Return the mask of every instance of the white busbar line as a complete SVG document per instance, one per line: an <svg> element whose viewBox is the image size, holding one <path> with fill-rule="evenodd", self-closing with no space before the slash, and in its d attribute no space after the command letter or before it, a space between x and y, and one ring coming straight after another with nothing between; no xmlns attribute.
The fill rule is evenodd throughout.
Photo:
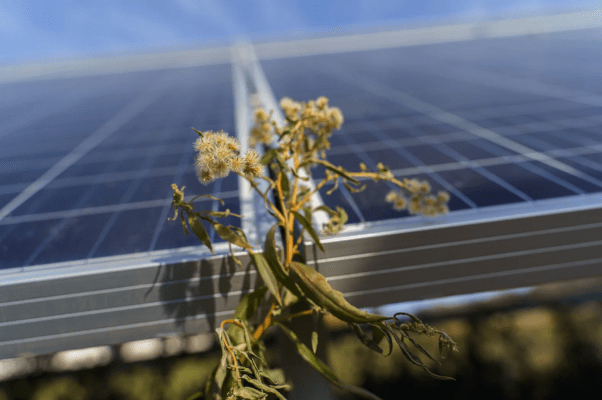
<svg viewBox="0 0 602 400"><path fill-rule="evenodd" d="M42 189L68 168L82 158L93 149L109 137L142 111L149 106L160 97L166 84L167 79L164 79L145 91L116 114L71 151L56 163L40 177L29 185L20 193L0 210L0 221L22 204Z"/></svg>

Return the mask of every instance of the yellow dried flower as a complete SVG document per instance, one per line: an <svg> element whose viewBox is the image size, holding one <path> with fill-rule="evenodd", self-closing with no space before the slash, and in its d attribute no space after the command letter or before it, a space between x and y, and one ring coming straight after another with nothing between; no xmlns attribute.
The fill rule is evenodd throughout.
<svg viewBox="0 0 602 400"><path fill-rule="evenodd" d="M419 185L419 189L420 193L425 194L430 192L431 188L430 184L426 181L422 181Z"/></svg>
<svg viewBox="0 0 602 400"><path fill-rule="evenodd" d="M423 198L423 203L428 206L433 206L437 204L437 201L435 197L433 196L427 196Z"/></svg>
<svg viewBox="0 0 602 400"><path fill-rule="evenodd" d="M425 205L421 210L422 215L428 217L432 217L437 215L437 210L434 206L430 205Z"/></svg>
<svg viewBox="0 0 602 400"><path fill-rule="evenodd" d="M439 191L437 195L437 201L440 203L445 203L449 201L450 197L448 193L443 191Z"/></svg>
<svg viewBox="0 0 602 400"><path fill-rule="evenodd" d="M260 107L255 109L254 114L255 121L259 122L268 121L270 117L268 113L262 108L261 109Z"/></svg>
<svg viewBox="0 0 602 400"><path fill-rule="evenodd" d="M230 163L231 170L235 172L240 172L243 170L245 163L243 159L241 157L237 156L233 158L232 159Z"/></svg>
<svg viewBox="0 0 602 400"><path fill-rule="evenodd" d="M386 195L385 200L386 202L391 203L395 202L397 200L399 196L397 192L395 191L391 191Z"/></svg>
<svg viewBox="0 0 602 400"><path fill-rule="evenodd" d="M408 208L408 212L409 210L410 214L416 214L420 211L421 207L421 202L419 197L417 198L416 198L413 196L410 201L409 207Z"/></svg>
<svg viewBox="0 0 602 400"><path fill-rule="evenodd" d="M263 165L259 161L259 154L255 150L251 149L245 155L243 171L244 174L253 177L259 176L263 171Z"/></svg>
<svg viewBox="0 0 602 400"><path fill-rule="evenodd" d="M216 132L208 131L203 133L203 137L196 140L194 146L198 153L195 162L197 175L201 183L205 184L210 182L217 178L226 177L232 168L232 162L237 156L240 146L237 140L229 136L223 131ZM240 162L238 162L238 169L240 166Z"/></svg>
<svg viewBox="0 0 602 400"><path fill-rule="evenodd" d="M208 169L197 166L196 171L199 181L204 184L207 184L213 181L215 178L214 174L209 170Z"/></svg>
<svg viewBox="0 0 602 400"><path fill-rule="evenodd" d="M328 105L328 98L321 96L316 100L316 104L319 109L325 109Z"/></svg>
<svg viewBox="0 0 602 400"><path fill-rule="evenodd" d="M399 196L395 201L393 207L396 210L402 210L406 209L408 203L406 198L402 196Z"/></svg>
<svg viewBox="0 0 602 400"><path fill-rule="evenodd" d="M330 122L330 123L334 129L340 129L340 128L344 121L343 115L340 109L336 107L332 108L330 108L327 115Z"/></svg>
<svg viewBox="0 0 602 400"><path fill-rule="evenodd" d="M439 214L444 215L448 213L449 211L449 209L447 205L445 204L440 204L437 206L437 210Z"/></svg>

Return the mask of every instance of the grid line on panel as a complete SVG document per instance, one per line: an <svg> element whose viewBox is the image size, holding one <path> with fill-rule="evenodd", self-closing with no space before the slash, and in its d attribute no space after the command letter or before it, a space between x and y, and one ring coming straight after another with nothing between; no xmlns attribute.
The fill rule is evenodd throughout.
<svg viewBox="0 0 602 400"><path fill-rule="evenodd" d="M446 64L446 68L442 69L433 68L434 63L424 63L419 66L421 71L431 74L462 81L468 81L468 82L526 93L555 98L588 105L598 106L602 106L602 96L579 90L571 89L564 87L536 81L528 78L516 78L498 73L485 71L465 64L460 66L451 64Z"/></svg>
<svg viewBox="0 0 602 400"><path fill-rule="evenodd" d="M180 153L181 153L180 160L176 169L173 180L180 188L181 182L186 171L190 166L190 156L192 145L187 144L181 148ZM148 249L149 252L154 250L162 229L166 222L168 213L171 209L171 202L164 204L153 233ZM167 188L167 194L168 196L173 192Z"/></svg>
<svg viewBox="0 0 602 400"><path fill-rule="evenodd" d="M179 113L171 116L169 121L164 123L167 130L160 130L155 132L163 136L161 140L166 141L165 136L169 136L173 142L179 138L178 130L172 127L183 118L187 116L194 106L192 99L196 98L195 93L190 93L188 99L180 100L183 104L192 103L186 107L182 107ZM141 169L147 172L130 185L127 191L122 197L119 202L121 204L129 203L142 184L155 160L159 154L163 154L159 146L154 146L152 152L145 157L145 164ZM89 252L86 258L92 258L97 251L117 220L121 216L121 211L117 211L112 215ZM168 206L165 205L159 214L159 218L168 211L164 209ZM147 136L145 131L138 136L146 138ZM182 159L189 159L189 153L185 153L187 157L182 157ZM150 238L149 247L152 243L154 238ZM224 113L229 109L222 107ZM216 184L216 194L219 190ZM154 232L158 236L158 232Z"/></svg>
<svg viewBox="0 0 602 400"><path fill-rule="evenodd" d="M506 189L520 198L525 201L532 201L532 199L526 194L503 179L494 174L455 151L445 144L429 140L428 136L425 137L417 135L414 131L409 132L425 144L432 146L457 162L461 162L465 164L476 173Z"/></svg>
<svg viewBox="0 0 602 400"><path fill-rule="evenodd" d="M424 173L450 171L468 168L473 164L483 167L509 164L514 165L523 162L530 161L530 158L520 155L508 155L503 156L448 163L427 165L407 168L403 168L392 170L395 176L400 176ZM602 143L594 146L588 146L569 149L556 149L547 151L543 151L543 153L555 158L569 157L581 155L596 154L602 152ZM582 161L583 165L593 169L602 170L602 166L587 159Z"/></svg>
<svg viewBox="0 0 602 400"><path fill-rule="evenodd" d="M8 215L15 209L38 192L68 168L96 147L103 141L113 134L121 127L153 103L158 100L165 87L168 80L164 78L149 88L132 101L88 137L35 181L28 186L0 210L0 221Z"/></svg>
<svg viewBox="0 0 602 400"><path fill-rule="evenodd" d="M90 207L82 209L48 212L37 214L32 214L7 217L0 221L0 226L24 223L29 222L36 222L49 220L100 214L145 209L171 204L172 198L161 199L133 202L125 204L118 204L106 206L102 206ZM222 199L236 198L238 195L238 191L233 190L221 193ZM199 198L196 202L208 201Z"/></svg>
<svg viewBox="0 0 602 400"><path fill-rule="evenodd" d="M475 203L435 171L430 170L430 166L426 165L423 161L411 153L404 147L396 147L391 149L417 167L412 169L420 168L423 172L427 174L449 192L461 200L471 208L474 209L478 208L477 204ZM365 121L364 123L365 129L384 143L388 143L389 138L376 127L373 122ZM409 174L402 173L409 169L403 169L401 170L392 170L391 172L397 177L404 177Z"/></svg>
<svg viewBox="0 0 602 400"><path fill-rule="evenodd" d="M583 194L586 192L581 189L561 178L556 176L529 162L515 164L520 167L534 173L559 185L577 194ZM499 149L486 142L477 142L475 145L485 150L495 154L494 152L500 153ZM579 178L583 179L593 184L601 187L602 182L580 171ZM543 152L539 151L537 152L541 153Z"/></svg>
<svg viewBox="0 0 602 400"><path fill-rule="evenodd" d="M392 89L368 77L355 74L339 65L330 65L332 71L331 75L335 78L364 90L378 96L387 98L396 103L422 113L442 122L467 131L476 136L490 141L496 144L509 149L517 153L525 155L537 161L547 164L553 168L558 169L566 173L579 177L584 174L579 171L565 164L544 155L496 133L491 130L469 121L457 115L443 110L429 103L416 98L406 93ZM337 73L333 73L336 69Z"/></svg>
<svg viewBox="0 0 602 400"><path fill-rule="evenodd" d="M97 239L85 258L92 258L99 248L113 226L122 213L122 211L115 211L111 216L103 228ZM129 185L127 191L123 194L118 203L119 204L128 204L144 180L146 174L144 174ZM159 152L159 150L148 155L145 160L145 165L142 170L149 171L151 166Z"/></svg>
<svg viewBox="0 0 602 400"><path fill-rule="evenodd" d="M51 231L31 254L24 264L24 266L30 265L44 249L59 233L68 223L73 214L68 212L72 210L66 210L67 214L58 224L53 227ZM94 195L97 190L97 186L100 182L95 176L92 182L88 182L89 185L87 190L83 193L82 193L74 207L75 210L79 209ZM117 163L110 163L107 171L109 174L117 167ZM18 226L12 225L16 228ZM132 154L133 150L131 150Z"/></svg>
<svg viewBox="0 0 602 400"><path fill-rule="evenodd" d="M417 136L424 142L430 144L445 154L457 161L463 161L469 163L474 170L510 190L515 194L527 201L530 199L526 194L480 166L474 166L468 158L448 146L447 144L434 141L428 136ZM578 194L583 194L584 191L566 181L551 174L544 170L529 163L521 163L519 166L558 184ZM495 155L502 156L507 154L500 154L500 148L492 145L488 142L476 141L473 144Z"/></svg>

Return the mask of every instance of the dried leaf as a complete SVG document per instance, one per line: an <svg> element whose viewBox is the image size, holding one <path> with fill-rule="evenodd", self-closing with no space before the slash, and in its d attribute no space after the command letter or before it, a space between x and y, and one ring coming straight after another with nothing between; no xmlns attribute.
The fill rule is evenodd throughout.
<svg viewBox="0 0 602 400"><path fill-rule="evenodd" d="M189 214L188 218L188 222L192 230L202 243L209 248L213 255L215 254L212 248L211 242L208 234L205 228L199 219L196 215Z"/></svg>
<svg viewBox="0 0 602 400"><path fill-rule="evenodd" d="M238 235L230 228L216 222L213 222L213 226L217 234L223 239L233 244L246 249L251 249L251 246L243 239Z"/></svg>
<svg viewBox="0 0 602 400"><path fill-rule="evenodd" d="M364 345L377 352L383 354L383 349L379 346L378 342L376 342L365 333L363 331L359 325L354 323L350 323L349 325L352 329L355 334L360 340Z"/></svg>
<svg viewBox="0 0 602 400"><path fill-rule="evenodd" d="M267 394L263 393L263 392L253 388L249 387L240 387L232 394L237 398L248 400L258 400L267 398Z"/></svg>

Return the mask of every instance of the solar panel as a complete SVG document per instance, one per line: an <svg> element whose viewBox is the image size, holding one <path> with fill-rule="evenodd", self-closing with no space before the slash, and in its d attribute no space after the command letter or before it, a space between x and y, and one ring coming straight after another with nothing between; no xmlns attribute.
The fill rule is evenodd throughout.
<svg viewBox="0 0 602 400"><path fill-rule="evenodd" d="M465 32L453 26L446 31L459 33L429 43L429 32L425 30L424 45L399 46L399 42L419 35L400 33L398 37L381 37L394 44L378 42L374 33L373 49L362 39L325 43L323 49L309 50L305 43L256 46L259 60L275 99L286 96L305 101L324 95L346 115L342 130L333 133L329 161L350 170L358 170L361 161L374 171L378 160L390 166L396 177L415 177L430 181L434 192L445 190L451 194L449 215L432 219L392 210L383 198L395 186L367 181L367 190L356 195L344 189L328 197L329 184L320 191L323 202L331 208L341 204L349 214L350 224L340 237L322 239L327 251L323 255L308 241L310 262L355 304L367 306L535 284L534 271L548 271L550 281L592 274L600 260L598 224L590 224L600 213L600 195L602 191L602 165L598 163L602 129L602 102L595 84L591 87L586 82L597 81L601 41L595 38L573 46L574 32L556 32L504 37L489 24L471 40L463 36ZM581 37L596 38L600 29L581 31ZM316 184L325 174L317 166L313 173ZM491 38L482 38L489 28Z"/></svg>
<svg viewBox="0 0 602 400"><path fill-rule="evenodd" d="M78 78L56 83L55 97L66 87L81 91L86 100L60 113L53 113L35 123L4 134L2 150L11 171L1 179L4 199L0 232L2 269L184 247L196 245L195 238L176 233L182 226L165 222L170 215L171 183L187 186L224 199L232 212L239 213L238 183L234 175L204 187L199 185L194 171L192 142L196 135L189 127L198 126L205 130L220 128L233 133L233 109L230 70L222 65L185 69L139 73L134 79L120 75L103 77L104 94L92 91L99 78ZM240 226L240 219L231 217L225 223ZM206 201L205 208L217 207L217 202ZM12 158L25 165L10 167ZM160 82L161 88L152 88L154 82ZM222 238L212 237L218 243Z"/></svg>
<svg viewBox="0 0 602 400"><path fill-rule="evenodd" d="M373 168L378 160L390 165L397 177L416 176L451 194L450 214L432 220L395 211L383 200L390 187L369 183L366 192L355 194L343 190L328 197L325 187L311 204L343 205L351 220L340 236L321 238L328 252L323 256L306 240L305 257L357 306L369 307L404 301L525 286L556 280L599 275L602 257L601 186L600 102L595 77L600 43L593 23L583 23L581 13L559 16L416 29L279 43L258 44L245 49L215 49L1 69L0 137L0 358L211 330L232 313L240 298L259 283L247 257L240 254L243 270L227 258L228 245L213 235L215 257L192 235L184 236L178 222L170 222L171 183L187 186L186 195L207 193L225 199L226 207L247 217L242 222L233 218L225 222L242 227L257 247L271 224L260 197L252 195L244 180L232 177L201 187L192 166L194 133L189 128L226 130L244 140L251 122L250 94L256 91L267 108L274 108L282 95L305 101L325 94L345 114L343 129L332 136L331 162L356 171L361 161ZM564 53L553 43L573 43L577 36L589 39ZM558 61L562 55L581 58L578 65ZM199 208L217 208L216 202L200 199ZM533 68L522 67L524 56Z"/></svg>

